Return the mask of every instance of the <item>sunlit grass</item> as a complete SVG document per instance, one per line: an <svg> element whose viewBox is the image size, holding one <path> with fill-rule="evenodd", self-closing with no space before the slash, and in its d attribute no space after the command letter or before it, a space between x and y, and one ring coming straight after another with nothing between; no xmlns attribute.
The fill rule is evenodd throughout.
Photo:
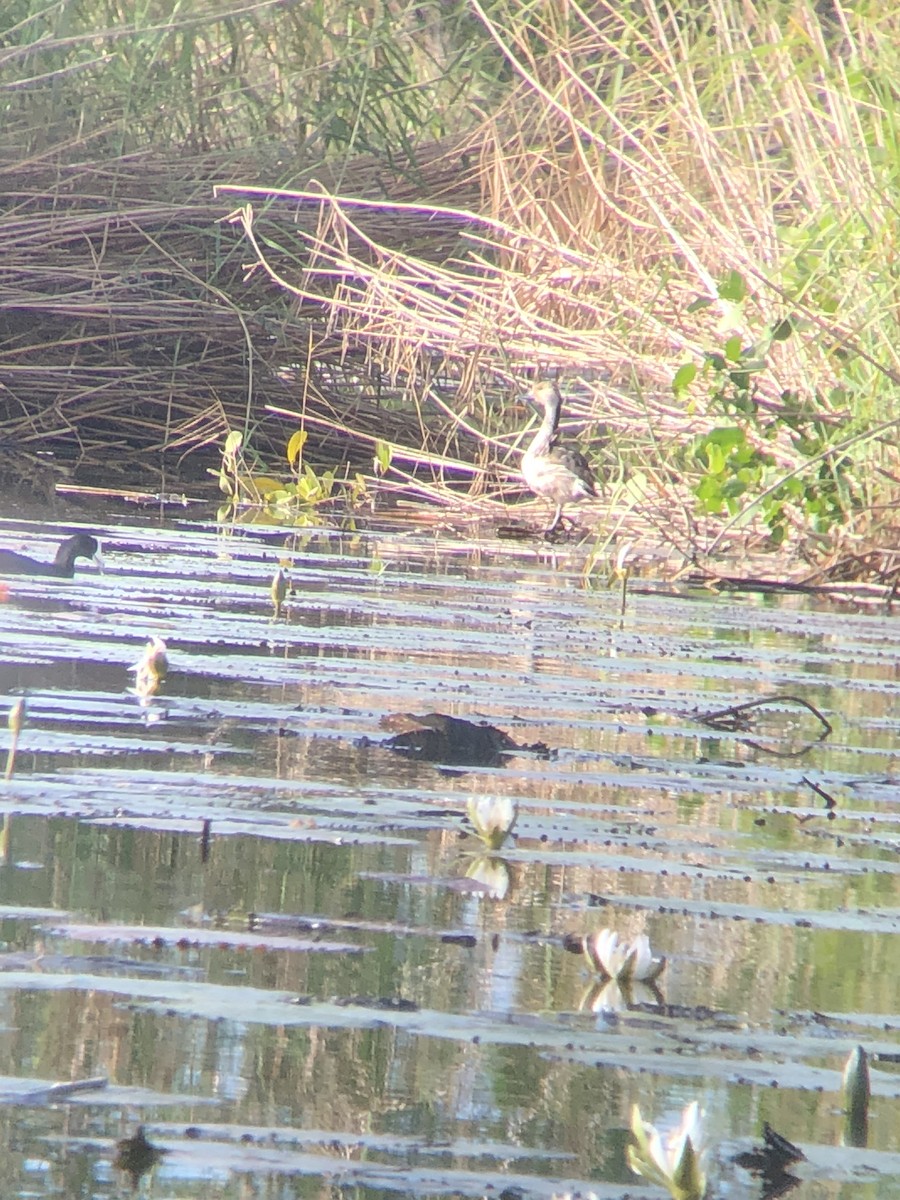
<svg viewBox="0 0 900 1200"><path fill-rule="evenodd" d="M53 13L49 31L37 9L8 28L0 94L8 149L29 172L50 161L105 160L100 178L84 173L86 191L121 189L123 153L151 148L210 157L196 176L212 191L215 154L242 149L244 166L219 168L229 182L203 215L191 208L198 253L169 255L176 286L205 291L215 261L215 284L203 298L239 319L251 370L257 313L307 379L327 363L334 379L354 355L354 396L364 377L388 381L392 398L414 419L400 442L342 412L309 414L312 438L329 425L365 445L390 442L393 482L433 498L468 475L470 497L500 497L516 469L523 417L509 404L524 381L557 376L602 477L689 557L721 545L728 531L801 548L819 561L842 553L841 537L875 539L898 476L893 398L898 384L897 116L900 16L875 5L765 4L749 10L733 1L588 5L476 0L446 5L365 8L321 0L311 5L266 4L194 15L169 2L144 5L123 24L118 11L100 4ZM208 442L235 423L236 404L215 399L211 426L194 410L177 412L177 435ZM0 249L9 244L16 293L46 291L22 254L22 226L1 224ZM261 268L242 290L234 268L247 243ZM164 231L147 233L149 257L166 249L178 199ZM247 386L246 438L261 425ZM93 289L95 243L77 278ZM128 213L139 241L149 218L139 206ZM232 206L237 230L213 225ZM186 180L160 177L179 198ZM152 325L164 316L153 295Z"/></svg>
<svg viewBox="0 0 900 1200"><path fill-rule="evenodd" d="M273 277L300 297L326 304L346 334L368 346L395 376L417 378L439 366L463 379L474 361L509 384L535 372L562 372L595 396L591 417L611 425L648 481L647 503L677 496L686 482L711 517L760 519L775 544L812 533L819 542L872 508L879 491L877 469L895 470L892 399L897 382L897 272L889 251L897 221L890 200L896 167L892 102L896 60L885 30L891 19L859 9L824 18L811 3L789 10L773 3L753 15L727 0L699 11L694 4L570 7L564 20L555 7L511 2L488 9L472 3L517 82L473 137L484 204L476 215L425 204L421 219L458 222L461 253L445 261L372 232L372 209L383 224L397 205L294 192L281 196L321 210L319 230L293 253L307 268L298 274L256 241L256 253ZM715 431L741 452L710 456L711 441L694 437Z"/></svg>

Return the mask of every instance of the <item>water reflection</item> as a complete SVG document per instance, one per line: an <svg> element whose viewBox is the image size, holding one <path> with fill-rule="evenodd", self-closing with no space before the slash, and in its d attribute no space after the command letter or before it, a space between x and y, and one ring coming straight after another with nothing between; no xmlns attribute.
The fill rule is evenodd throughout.
<svg viewBox="0 0 900 1200"><path fill-rule="evenodd" d="M480 855L469 863L465 872L466 878L482 885L488 898L497 902L509 898L512 881L512 872L509 864L501 858L490 855Z"/></svg>
<svg viewBox="0 0 900 1200"><path fill-rule="evenodd" d="M578 1005L580 1010L601 1014L621 1012L639 1006L661 1006L663 1002L663 994L659 987L654 984L637 981L620 982L616 979L608 979L604 981L594 981L583 994Z"/></svg>
<svg viewBox="0 0 900 1200"><path fill-rule="evenodd" d="M888 1189L897 1179L896 983L897 793L892 777L897 636L892 621L728 598L631 595L622 621L616 595L584 590L578 563L543 562L526 547L468 558L460 547L384 536L311 534L291 566L292 596L273 623L271 581L283 547L247 531L225 539L206 529L124 531L104 528L106 574L78 576L62 593L31 579L11 587L0 632L0 686L6 706L28 687L30 723L22 730L15 773L0 797L4 836L0 875L0 1138L8 1194L115 1195L115 1143L143 1124L149 1141L170 1151L139 1184L149 1195L240 1195L251 1177L257 1195L282 1197L333 1180L367 1189L478 1196L513 1186L548 1197L564 1183L610 1197L635 1186L626 1165L630 1108L675 1113L700 1094L718 1140L754 1137L764 1119L812 1149L838 1146L843 1136L840 1065L856 1043L870 1052L873 1097L864 1170ZM699 729L691 714L726 708L780 688L807 691L836 732L795 761L740 742L735 731ZM507 732L517 746L555 748L444 770L446 763L386 750L384 719L413 712ZM665 995L638 977L586 984L586 963L565 945L603 927L666 949ZM142 710L128 691L136 628L164 636L173 665L162 691ZM106 1093L23 1110L22 1091L105 1074ZM815 1168L843 1200L865 1196L864 1185L830 1159ZM766 730L775 751L794 747L792 730Z"/></svg>
<svg viewBox="0 0 900 1200"><path fill-rule="evenodd" d="M116 1156L113 1163L114 1168L124 1173L132 1189L136 1189L142 1176L151 1170L167 1151L152 1144L147 1138L143 1126L139 1126L133 1135L118 1142L116 1148Z"/></svg>

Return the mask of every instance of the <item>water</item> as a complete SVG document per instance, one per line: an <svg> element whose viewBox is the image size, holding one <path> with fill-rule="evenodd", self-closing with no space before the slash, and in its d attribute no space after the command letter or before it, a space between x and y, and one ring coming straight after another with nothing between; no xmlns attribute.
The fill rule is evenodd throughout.
<svg viewBox="0 0 900 1200"><path fill-rule="evenodd" d="M638 579L621 618L618 592L584 585L579 554L485 542L478 548L416 529L222 530L187 522L165 528L101 527L106 570L80 569L73 582L10 577L0 636L0 704L29 694L14 778L0 790L0 1176L3 1196L117 1196L127 1184L114 1144L143 1124L152 1143L169 1151L140 1182L145 1196L292 1197L339 1186L367 1194L591 1191L601 1197L662 1195L630 1173L625 1161L631 1105L664 1124L694 1097L707 1108L718 1196L759 1196L761 1185L729 1160L759 1139L765 1120L806 1152L796 1196L854 1199L900 1195L900 896L896 618L808 601L710 594ZM438 712L494 724L522 744L544 743L552 752L503 756L500 766L448 766L406 758L381 746L388 714ZM643 931L668 961L657 990L603 988L571 943L606 925L629 937ZM872 1055L872 1102L864 1146L849 1147L839 1088L842 1063L858 1043ZM489 856L464 820L470 796L508 796L519 806L515 837ZM128 672L150 634L167 640L171 672L157 695L141 703ZM779 696L739 731L710 727L703 715L767 695ZM278 562L289 562L293 591L280 620L273 619L268 586ZM103 1077L107 1085L60 1099L51 1084ZM1 539L16 547L39 533L19 523ZM784 697L806 699L832 726L827 737L817 717Z"/></svg>

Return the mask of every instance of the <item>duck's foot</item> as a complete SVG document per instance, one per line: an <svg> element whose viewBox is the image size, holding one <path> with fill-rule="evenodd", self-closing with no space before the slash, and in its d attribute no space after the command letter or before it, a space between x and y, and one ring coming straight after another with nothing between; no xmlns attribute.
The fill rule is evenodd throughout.
<svg viewBox="0 0 900 1200"><path fill-rule="evenodd" d="M555 540L561 537L567 537L580 528L576 521L564 516L554 521L551 525L541 530L542 536L551 540Z"/></svg>

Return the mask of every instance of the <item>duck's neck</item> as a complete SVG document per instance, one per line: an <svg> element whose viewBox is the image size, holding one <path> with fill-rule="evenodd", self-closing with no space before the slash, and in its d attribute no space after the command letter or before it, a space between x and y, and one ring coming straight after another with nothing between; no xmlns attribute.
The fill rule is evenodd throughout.
<svg viewBox="0 0 900 1200"><path fill-rule="evenodd" d="M531 457L540 456L546 453L550 447L557 429L559 420L559 406L551 405L545 408L542 423L527 452Z"/></svg>

